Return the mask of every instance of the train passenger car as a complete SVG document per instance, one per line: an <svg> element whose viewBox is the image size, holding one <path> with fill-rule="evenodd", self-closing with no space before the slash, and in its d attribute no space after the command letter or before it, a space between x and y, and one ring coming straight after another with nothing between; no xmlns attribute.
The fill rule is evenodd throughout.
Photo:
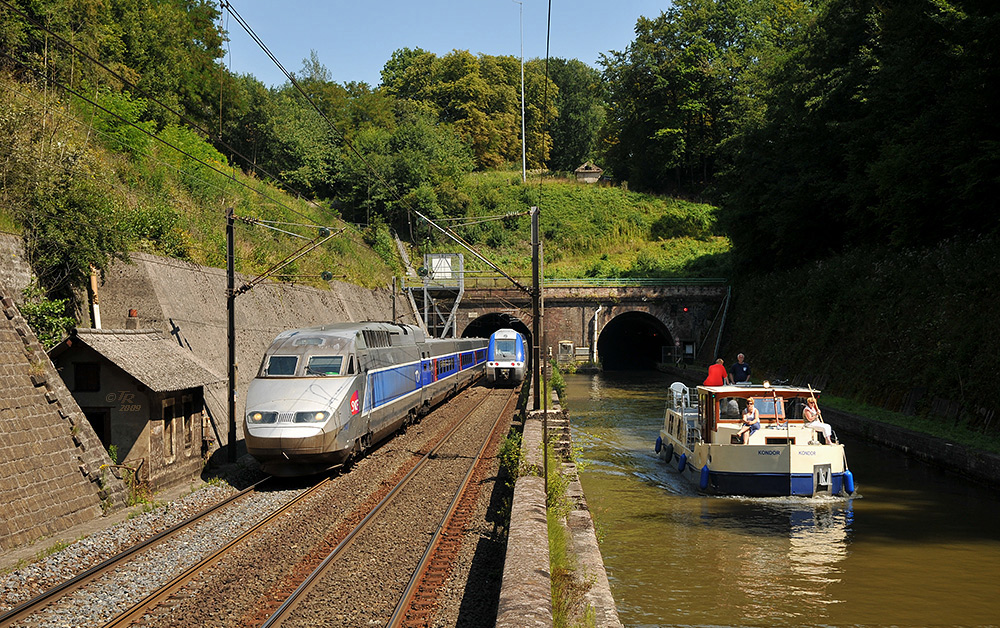
<svg viewBox="0 0 1000 628"><path fill-rule="evenodd" d="M258 374L248 387L244 431L248 452L259 461L266 472L283 476L306 475L342 465L359 456L406 424L415 422L433 406L482 375L486 359L486 339L427 339L419 328L404 324L368 322L333 324L281 332L265 352Z"/></svg>
<svg viewBox="0 0 1000 628"><path fill-rule="evenodd" d="M525 378L527 363L526 358L527 352L524 337L513 329L506 328L498 330L491 335L488 344L486 370L487 381L496 384L516 385L522 382Z"/></svg>

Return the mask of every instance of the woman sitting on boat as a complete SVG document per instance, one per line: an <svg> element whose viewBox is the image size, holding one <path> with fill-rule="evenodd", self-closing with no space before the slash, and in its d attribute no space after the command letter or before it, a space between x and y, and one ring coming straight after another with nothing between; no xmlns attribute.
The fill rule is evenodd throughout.
<svg viewBox="0 0 1000 628"><path fill-rule="evenodd" d="M812 397L807 400L806 406L803 411L803 417L805 426L812 429L817 432L821 432L825 437L826 444L833 444L832 427L828 423L823 422L821 414L818 408L816 399Z"/></svg>
<svg viewBox="0 0 1000 628"><path fill-rule="evenodd" d="M738 434L741 438L743 444L747 444L751 435L760 428L760 420L759 413L754 404L754 400L751 397L747 402L747 407L742 416L743 427L739 430Z"/></svg>

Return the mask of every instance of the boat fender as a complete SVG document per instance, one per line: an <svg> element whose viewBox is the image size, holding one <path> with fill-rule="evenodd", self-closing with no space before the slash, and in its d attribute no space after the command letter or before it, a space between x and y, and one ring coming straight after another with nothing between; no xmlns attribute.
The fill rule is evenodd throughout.
<svg viewBox="0 0 1000 628"><path fill-rule="evenodd" d="M678 465L678 472L684 472L687 464L687 458L686 454L681 454Z"/></svg>
<svg viewBox="0 0 1000 628"><path fill-rule="evenodd" d="M674 448L673 443L667 443L664 447L664 459L667 464L671 463L673 458Z"/></svg>
<svg viewBox="0 0 1000 628"><path fill-rule="evenodd" d="M662 448L662 437L658 436L656 440L654 448L655 452L655 453L659 454Z"/></svg>
<svg viewBox="0 0 1000 628"><path fill-rule="evenodd" d="M702 467L700 474L699 488L702 490L706 490L709 482L709 467L706 465Z"/></svg>
<svg viewBox="0 0 1000 628"><path fill-rule="evenodd" d="M844 486L849 495L855 493L855 486L853 474L850 470L845 470L843 478L844 482Z"/></svg>

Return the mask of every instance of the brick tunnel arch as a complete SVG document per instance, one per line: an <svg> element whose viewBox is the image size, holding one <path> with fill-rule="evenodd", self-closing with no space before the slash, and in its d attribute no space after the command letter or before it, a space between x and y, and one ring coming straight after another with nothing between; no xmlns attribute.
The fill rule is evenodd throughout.
<svg viewBox="0 0 1000 628"><path fill-rule="evenodd" d="M663 347L672 347L674 343L671 333L664 323L651 314L638 311L631 311L618 315L606 324L601 331L597 343L598 357L604 370L653 370L662 360Z"/></svg>
<svg viewBox="0 0 1000 628"><path fill-rule="evenodd" d="M481 337L486 338L499 329L510 328L522 334L525 338L528 347L531 347L531 332L527 326L515 316L505 313L490 313L479 317L469 323L462 333L462 338L475 337Z"/></svg>

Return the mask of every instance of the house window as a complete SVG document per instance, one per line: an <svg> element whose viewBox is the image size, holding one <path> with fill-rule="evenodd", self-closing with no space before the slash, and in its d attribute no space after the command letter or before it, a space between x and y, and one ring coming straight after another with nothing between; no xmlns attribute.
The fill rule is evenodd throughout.
<svg viewBox="0 0 1000 628"><path fill-rule="evenodd" d="M193 402L191 394L183 396L183 418L184 440L185 450L190 450L193 443Z"/></svg>
<svg viewBox="0 0 1000 628"><path fill-rule="evenodd" d="M166 462L172 462L175 456L174 438L175 428L175 406L174 399L163 400L162 417L164 429L163 432L163 454Z"/></svg>
<svg viewBox="0 0 1000 628"><path fill-rule="evenodd" d="M74 362L74 392L95 392L100 390L100 364L96 362Z"/></svg>

